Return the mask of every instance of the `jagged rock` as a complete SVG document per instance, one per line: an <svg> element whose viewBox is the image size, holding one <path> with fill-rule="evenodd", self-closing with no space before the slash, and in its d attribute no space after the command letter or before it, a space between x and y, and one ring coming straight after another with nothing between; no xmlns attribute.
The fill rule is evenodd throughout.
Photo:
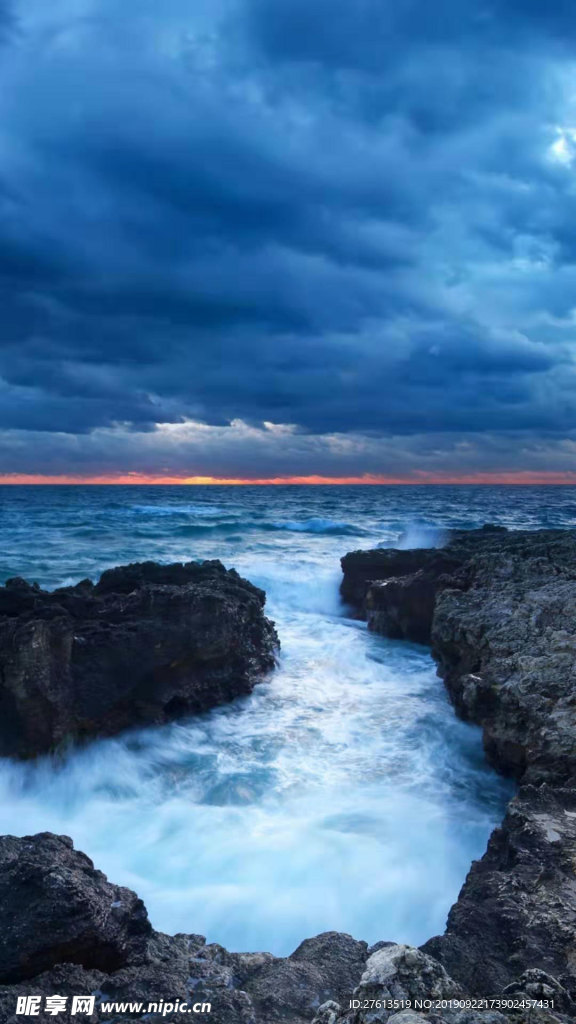
<svg viewBox="0 0 576 1024"><path fill-rule="evenodd" d="M367 944L342 933L328 932L303 942L292 955L284 959L276 959L265 965L245 986L262 1020L270 1023L278 1021L311 1021L320 1006L329 1000L345 1004L358 982L366 964Z"/></svg>
<svg viewBox="0 0 576 1024"><path fill-rule="evenodd" d="M151 562L121 567L105 572L96 586L89 581L48 593L19 579L10 580L0 591L0 754L26 757L50 750L65 740L97 734L111 734L129 726L160 722L180 714L200 711L251 691L256 681L273 667L277 637L272 623L263 615L264 593L216 561L159 566Z"/></svg>
<svg viewBox="0 0 576 1024"><path fill-rule="evenodd" d="M354 607L361 615L365 614L364 602L371 584L406 577L423 572L435 580L445 574L454 574L469 559L471 555L485 544L489 544L509 532L504 528L489 524L477 530L465 531L445 531L446 546L439 549L435 548L402 549L382 548L350 552L341 558L343 577L340 588L342 599Z"/></svg>
<svg viewBox="0 0 576 1024"><path fill-rule="evenodd" d="M399 1005L409 1000L456 999L465 995L462 987L453 980L439 962L422 951L409 946L391 944L379 949L370 956L357 988L353 991L352 1002L358 1005L345 1013L341 1024L385 1024L398 1010L385 1004L395 1001Z"/></svg>
<svg viewBox="0 0 576 1024"><path fill-rule="evenodd" d="M526 781L549 781L558 786L576 781L576 710L573 699L576 682L576 535L571 531L524 531L497 538L468 560L457 587L443 587L437 598L432 629L432 649L452 699L462 716L483 726L486 751L494 764Z"/></svg>
<svg viewBox="0 0 576 1024"><path fill-rule="evenodd" d="M317 1014L311 1024L337 1024L340 1016L341 1010L340 1004L333 1001L329 1000L320 1007Z"/></svg>
<svg viewBox="0 0 576 1024"><path fill-rule="evenodd" d="M431 940L422 948L442 962L449 973L460 980L471 993L478 995L501 992L509 986L518 986L517 976L525 972L522 984L539 984L550 974L558 990L568 994L558 1009L572 1009L568 1002L576 997L576 792L543 788L526 787L511 803L502 826L493 833L486 852L480 861L474 862L456 904L451 908L445 935Z"/></svg>
<svg viewBox="0 0 576 1024"><path fill-rule="evenodd" d="M0 905L2 913L2 926L0 930L0 982L15 982L32 977L60 963L73 963L105 971L113 971L142 956L151 930L143 903L130 890L110 884L102 873L95 870L92 861L82 853L74 851L72 840L47 833L21 839L10 836L0 836Z"/></svg>
<svg viewBox="0 0 576 1024"><path fill-rule="evenodd" d="M562 530L522 531L488 528L452 535L436 560L430 551L414 551L414 567L404 558L410 552L387 552L380 583L375 581L381 552L352 553L342 563L359 600L371 627L389 635L423 639L429 625L432 653L460 716L481 726L488 757L497 768L520 779L524 786L480 861L474 864L449 918L446 935L432 940L422 948L443 962L451 975L477 996L499 993L524 971L545 971L574 1000L576 987L576 533ZM453 561L452 570L441 562L442 557Z"/></svg>
<svg viewBox="0 0 576 1024"><path fill-rule="evenodd" d="M518 999L526 998L541 1001L547 1000L554 1003L555 1009L561 1012L576 1015L576 1006L568 991L564 988L556 978L539 969L529 969L503 990L502 996Z"/></svg>
<svg viewBox="0 0 576 1024"><path fill-rule="evenodd" d="M60 1024L76 1024L80 1021L90 1024L98 1019L96 1015L91 1017L85 1016L71 1015L71 1000L74 995L90 995L98 991L100 984L107 976L100 971L90 971L75 965L66 964L57 966L50 970L35 977L28 982L11 985L0 985L0 1021L4 1024L22 1024L27 1018L17 1013L18 998L34 996L42 999L38 1015L30 1016L31 1020L41 1022L56 1021ZM55 1017L44 1012L44 998L56 994L67 998L68 1004L66 1010Z"/></svg>
<svg viewBox="0 0 576 1024"><path fill-rule="evenodd" d="M73 996L94 995L95 1010L90 1023L136 1019L177 1022L183 1013L157 1004L210 1003L212 1024L391 1024L416 1024L410 1010L364 1008L364 1000L460 999L466 995L438 961L419 949L382 942L370 951L365 944L341 933L329 932L303 942L291 956L282 959L267 953L232 953L196 934L169 936L151 930L144 907L131 891L113 886L67 838L44 834L19 840L5 836L0 842L0 902L4 909L0 953L0 1024L17 1024L18 996L67 996L67 1007L57 1018L65 1023L79 1019L71 1014ZM536 1024L568 1020L572 1004L569 992L553 977L531 970L508 990L536 998L552 993L565 1012L558 1017L534 1015ZM448 1008L416 1016L418 1020L451 1024L505 1024L505 1018L491 1011L483 1013ZM141 1004L128 1012L105 1009L107 1003ZM42 1003L38 1021L51 1021ZM521 1024L522 1018L511 1018L510 1024ZM360 1002L360 1009L350 1004L353 998Z"/></svg>
<svg viewBox="0 0 576 1024"><path fill-rule="evenodd" d="M449 919L446 935L426 946L446 964L448 969L475 992L499 991L523 971L538 968L557 978L573 999L576 995L576 823L576 537L573 531L521 531L491 538L466 563L452 586L438 592L432 627L432 650L449 692L461 716L482 725L485 749L493 765L519 778L524 785L519 797L513 801L501 829L495 831L485 856L472 869ZM471 963L472 954L479 958L476 968Z"/></svg>
<svg viewBox="0 0 576 1024"><path fill-rule="evenodd" d="M462 987L452 979L440 963L422 951L413 947L399 944L386 947L375 952L368 960L359 985L354 994L361 999L373 998L405 1000L410 999L448 999L457 998L463 994Z"/></svg>
<svg viewBox="0 0 576 1024"><path fill-rule="evenodd" d="M365 551L356 551L346 554L341 560L343 575L340 590L343 599L362 612L364 600L371 583L413 574L427 567L438 553L433 549L398 550L394 549L377 549Z"/></svg>
<svg viewBox="0 0 576 1024"><path fill-rule="evenodd" d="M129 890L112 885L84 854L74 851L72 840L47 833L25 838L0 837L0 905L3 911L0 935L0 1024L14 1021L18 995L96 995L95 1021L124 1019L102 1010L102 1002L142 1003L144 1008L133 1016L150 1020L180 1020L181 1014L148 1013L148 1003L210 1002L212 1024L309 1024L322 1005L330 1000L345 1003L360 980L367 959L367 944L335 931L304 941L290 957L280 958L267 953L232 953L196 934L169 936L152 931L143 903ZM57 1019L75 1020L64 1014ZM40 1014L42 1021L52 1017Z"/></svg>
<svg viewBox="0 0 576 1024"><path fill-rule="evenodd" d="M267 953L231 953L215 943L199 949L191 965L191 973L196 992L222 1007L222 997L226 999L231 991L240 990L248 995L255 1020L268 1022L289 1021L293 1024L309 1024L318 1009L326 1000L349 998L360 977L366 963L367 945L341 933L329 932L304 941L289 957L279 958Z"/></svg>
<svg viewBox="0 0 576 1024"><path fill-rule="evenodd" d="M407 639L417 643L425 644L430 642L431 627L440 577L431 572L421 570L406 576L373 583L368 589L364 603L369 629L397 639Z"/></svg>

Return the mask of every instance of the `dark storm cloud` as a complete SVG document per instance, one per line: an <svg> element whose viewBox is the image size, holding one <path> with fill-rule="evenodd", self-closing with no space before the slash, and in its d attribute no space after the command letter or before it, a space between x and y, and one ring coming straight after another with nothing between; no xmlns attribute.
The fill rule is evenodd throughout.
<svg viewBox="0 0 576 1024"><path fill-rule="evenodd" d="M480 466L484 451L500 466L493 437L522 433L527 467L539 437L569 453L575 420L573 341L576 271L572 222L576 218L573 20L570 5L475 0L471 3L362 0L232 0L141 2L128 13L111 0L22 0L0 8L0 285L3 313L0 335L0 471L16 471L13 464L45 470L75 460L89 472L133 468L140 450L147 471L188 469L197 445L205 444L214 472L248 472L232 420L248 424L241 442L254 451L252 470L259 472L271 451L286 452L287 472L322 472L355 460L357 472L392 468L389 438L405 437L398 450L424 459L422 437L428 436L439 469L460 437L476 437L466 456ZM185 443L154 426L192 421L210 425L213 435L187 433ZM295 425L288 435L262 432L262 421ZM355 438L347 454L330 436Z"/></svg>

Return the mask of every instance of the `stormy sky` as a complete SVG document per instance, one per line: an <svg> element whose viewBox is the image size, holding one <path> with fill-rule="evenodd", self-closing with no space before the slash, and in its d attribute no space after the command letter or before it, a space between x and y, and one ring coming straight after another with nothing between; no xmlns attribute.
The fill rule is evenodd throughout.
<svg viewBox="0 0 576 1024"><path fill-rule="evenodd" d="M434 479L518 474L521 479L576 471L576 12L570 0L236 0L0 0L0 474L97 477L133 474L180 478L375 477Z"/></svg>

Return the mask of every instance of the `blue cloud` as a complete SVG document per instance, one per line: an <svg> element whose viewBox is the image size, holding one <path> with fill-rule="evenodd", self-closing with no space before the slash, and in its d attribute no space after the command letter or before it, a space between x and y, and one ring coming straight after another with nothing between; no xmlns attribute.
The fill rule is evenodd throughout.
<svg viewBox="0 0 576 1024"><path fill-rule="evenodd" d="M410 0L305 3L301 0L237 0L233 5L169 0L160 8L147 0L129 13L110 0L17 1L0 25L4 46L0 71L3 163L0 185L0 292L4 309L0 340L0 430L17 432L19 462L32 467L43 433L42 467L56 463L62 435L97 438L93 446L76 446L87 467L101 430L126 431L127 443L109 446L110 469L135 456L132 445L160 424L197 421L222 431L236 419L260 429L264 421L293 424L297 433L274 438L313 472L333 463L329 435L365 437L354 444L358 471L372 463L374 439L404 438L421 452L423 435L449 446L446 436L477 438L468 457L483 464L483 450L496 460L494 438L515 431L562 446L574 432L573 308L576 273L572 233L576 137L572 137L573 14L568 4L439 1L433 8ZM222 466L234 476L240 449L218 433ZM159 431L148 455L161 466L167 458ZM319 439L316 448L294 448L293 436ZM0 472L7 466L6 449L0 448Z"/></svg>

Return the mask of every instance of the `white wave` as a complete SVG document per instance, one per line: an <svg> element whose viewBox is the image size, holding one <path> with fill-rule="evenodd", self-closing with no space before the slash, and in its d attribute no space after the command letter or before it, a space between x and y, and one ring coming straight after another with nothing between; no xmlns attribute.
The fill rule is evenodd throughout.
<svg viewBox="0 0 576 1024"><path fill-rule="evenodd" d="M24 834L46 829L70 835L112 879L135 889L147 904L154 926L166 931L195 931L238 950L265 949L285 955L305 937L328 929L343 930L372 942L382 938L418 943L440 930L472 858L480 854L503 803L503 784L483 766L478 732L454 719L428 655L407 645L392 644L368 634L363 625L291 609L287 602L279 624L283 642L279 671L250 697L193 720L91 744L60 763L47 759L31 764L0 763L0 831ZM280 602L280 581L270 599Z"/></svg>
<svg viewBox="0 0 576 1024"><path fill-rule="evenodd" d="M366 940L391 939L418 943L441 930L473 857L481 855L491 828L499 819L510 788L485 767L478 731L456 720L427 652L370 635L363 624L343 618L338 592L340 556L353 547L395 544L403 523L412 521L400 545L441 543L441 534L427 520L462 525L463 508L437 490L402 493L389 489L232 489L228 492L177 488L167 493L117 488L111 505L109 490L67 490L47 512L42 503L56 500L40 488L18 503L17 488L3 498L5 531L2 576L23 575L49 586L92 576L113 565L152 558L163 562L218 558L267 590L267 612L276 620L282 644L279 670L251 696L193 720L90 744L61 761L46 759L30 764L0 762L0 831L24 834L48 829L70 835L114 881L130 885L144 898L155 926L167 931L200 931L232 948L289 952L304 938L326 929L340 928ZM77 532L82 522L106 529L106 548ZM500 493L479 521L504 515Z"/></svg>
<svg viewBox="0 0 576 1024"><path fill-rule="evenodd" d="M448 534L447 530L441 527L433 525L425 525L416 523L410 525L401 533L395 546L401 550L406 550L414 548L435 548L442 547L446 542Z"/></svg>

